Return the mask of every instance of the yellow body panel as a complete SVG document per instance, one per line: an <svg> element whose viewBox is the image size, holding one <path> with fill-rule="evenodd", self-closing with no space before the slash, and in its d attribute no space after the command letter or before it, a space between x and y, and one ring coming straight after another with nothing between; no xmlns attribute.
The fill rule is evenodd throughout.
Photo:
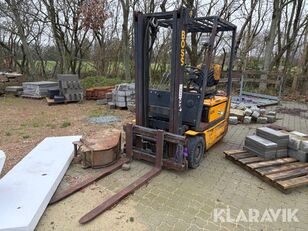
<svg viewBox="0 0 308 231"><path fill-rule="evenodd" d="M226 102L222 102L224 103L221 103L217 105L213 106L209 108L208 118L208 122L211 122L217 119L222 117L224 115L226 107Z"/></svg>
<svg viewBox="0 0 308 231"><path fill-rule="evenodd" d="M226 102L228 99L228 97L224 96L215 96L212 98L208 99L204 99L204 105L209 106L214 106L223 102Z"/></svg>
<svg viewBox="0 0 308 231"><path fill-rule="evenodd" d="M211 147L223 137L226 133L228 129L228 118L230 110L230 99L227 98L229 97L216 96L215 98L219 99L220 103L215 103L211 102L207 99L204 101L207 101L208 105L210 105L213 107L219 106L220 105L224 105L224 110L227 104L226 101L228 101L228 107L226 111L226 114L225 119L214 125L206 130L202 132L192 131L194 130L189 130L185 132L185 135L192 136L198 135L200 134L204 135L206 147L206 151L207 150Z"/></svg>

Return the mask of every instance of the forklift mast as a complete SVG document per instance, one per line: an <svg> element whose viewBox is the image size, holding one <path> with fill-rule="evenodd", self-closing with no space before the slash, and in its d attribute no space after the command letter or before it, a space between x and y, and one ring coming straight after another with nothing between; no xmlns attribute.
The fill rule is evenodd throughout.
<svg viewBox="0 0 308 231"><path fill-rule="evenodd" d="M178 10L169 12L153 13L144 14L140 12L134 12L135 38L135 73L136 95L136 124L139 126L164 130L174 134L183 135L188 126L197 131L201 130L200 125L203 103L207 81L207 77L213 61L213 51L215 39L218 32L232 32L232 40L230 57L228 67L228 72L227 76L228 80L227 96L231 95L231 75L234 52L236 26L216 16L202 17L193 17L192 10L183 7ZM153 44L153 36L149 36L159 27L172 28L172 47L171 58L170 91L166 92L149 89L150 76L150 54ZM202 67L204 78L201 92L197 93L184 92L184 88L183 84L184 78L186 41L187 33L195 33L193 32L209 33L210 35L205 62ZM162 120L151 117L155 112L169 117Z"/></svg>

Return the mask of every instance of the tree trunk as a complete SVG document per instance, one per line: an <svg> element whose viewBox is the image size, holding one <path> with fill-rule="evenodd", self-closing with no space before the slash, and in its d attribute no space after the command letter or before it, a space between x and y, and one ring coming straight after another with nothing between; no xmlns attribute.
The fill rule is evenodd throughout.
<svg viewBox="0 0 308 231"><path fill-rule="evenodd" d="M27 40L23 26L23 24L18 7L18 5L15 0L6 0L6 1L10 8L13 14L16 25L17 26L18 34L21 40L25 61L26 66L25 67L26 74L30 80L33 80L34 79L34 75L35 67L33 60L32 53L28 44Z"/></svg>
<svg viewBox="0 0 308 231"><path fill-rule="evenodd" d="M121 0L121 3L123 11L123 15L122 34L122 53L124 68L125 80L129 81L130 80L131 80L130 70L130 66L129 64L130 60L129 49L129 33L128 28L129 10L129 0L126 0L124 3L124 0Z"/></svg>
<svg viewBox="0 0 308 231"><path fill-rule="evenodd" d="M259 91L263 92L267 89L267 85L268 73L270 72L271 68L271 64L273 51L275 38L277 33L277 25L281 15L281 10L280 12L279 4L280 0L274 0L273 5L273 11L269 34L266 39L266 44L264 58L264 63L263 68L264 74L261 75L261 78L259 86Z"/></svg>

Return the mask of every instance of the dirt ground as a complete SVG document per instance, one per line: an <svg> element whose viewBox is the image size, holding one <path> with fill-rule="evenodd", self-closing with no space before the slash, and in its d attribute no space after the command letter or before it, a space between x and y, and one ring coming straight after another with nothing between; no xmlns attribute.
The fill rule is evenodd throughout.
<svg viewBox="0 0 308 231"><path fill-rule="evenodd" d="M6 153L7 159L2 174L6 173L40 142L46 137L51 136L79 135L90 136L94 133L98 133L102 132L107 128L121 128L122 125L134 119L133 114L125 110L111 110L106 106L97 106L94 101L86 101L83 103L76 103L48 106L45 99L39 100L18 98L11 96L0 97L0 149ZM106 124L92 124L87 121L88 118L101 115L114 115L121 118L121 122Z"/></svg>
<svg viewBox="0 0 308 231"><path fill-rule="evenodd" d="M256 128L264 125L259 124L231 125L225 137L206 153L205 158L197 169L186 171L182 173L164 170L149 183L124 200L116 206L85 225L80 225L78 219L118 191L146 173L152 166L140 161L133 161L129 171L117 171L54 205L48 206L37 225L36 230L83 230L87 231L110 230L183 230L235 231L244 230L258 231L285 230L306 231L308 226L308 196L308 187L301 187L288 194L283 193L227 160L223 154L224 150L242 148L245 136L255 133ZM72 104L52 106L47 106L45 100L34 100L9 97L2 98L0 100L0 148L6 152L8 158L4 170L4 174L10 169L42 140L48 136L79 135L90 136L96 133L100 133L109 128L120 128L126 123L134 119L133 114L127 111L119 110L110 110L105 106L97 106L93 100L80 104ZM247 222L216 222L213 218L213 211L218 208L231 209L232 217L242 211L246 212L250 209L256 209L262 213L269 208L276 209L285 208L298 209L298 218L300 222L265 222L261 223ZM277 125L288 127L303 132L308 132L308 104L298 104L291 102L284 102L280 107L294 110L305 109L305 112L294 114L278 113ZM88 169L84 170L77 164L71 164L57 190L60 192L69 185L88 177L99 170ZM89 124L87 118L101 115L112 115L119 116L123 121L105 125Z"/></svg>

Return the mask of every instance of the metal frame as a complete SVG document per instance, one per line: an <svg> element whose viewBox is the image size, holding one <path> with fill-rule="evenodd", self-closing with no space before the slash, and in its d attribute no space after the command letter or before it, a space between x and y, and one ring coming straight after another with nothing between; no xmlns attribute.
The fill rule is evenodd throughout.
<svg viewBox="0 0 308 231"><path fill-rule="evenodd" d="M218 32L224 32L228 31L232 32L231 54L228 71L228 83L227 95L230 96L232 83L231 74L234 56L236 26L216 16L202 17L193 17L192 11L183 7L178 10L168 12L144 14L140 12L134 12L135 38L135 63L136 103L136 125L145 128L149 128L149 109L151 105L149 103L149 83L150 79L149 74L149 68L150 64L149 55L149 42L150 38L147 32L150 20L156 19L159 27L172 28L172 42L171 63L170 98L169 117L168 122L163 121L162 123L168 123L168 127L167 131L173 134L179 135L183 135L185 131L183 120L182 100L183 90L184 70L185 66L180 64L181 48L181 40L182 32L188 33L201 32L211 34L206 59L202 69L205 77L203 84L202 91L199 95L198 107L196 115L195 125L191 128L197 131L203 131L200 125L204 98L208 74L213 60L213 53L215 38ZM173 159L176 153L176 145L169 141L169 159ZM132 153L139 158L144 159L151 159L147 156L143 156L138 152ZM142 145L140 139L137 136L136 144L140 149ZM219 122L223 119L219 118L214 124ZM228 114L224 112L224 117Z"/></svg>

